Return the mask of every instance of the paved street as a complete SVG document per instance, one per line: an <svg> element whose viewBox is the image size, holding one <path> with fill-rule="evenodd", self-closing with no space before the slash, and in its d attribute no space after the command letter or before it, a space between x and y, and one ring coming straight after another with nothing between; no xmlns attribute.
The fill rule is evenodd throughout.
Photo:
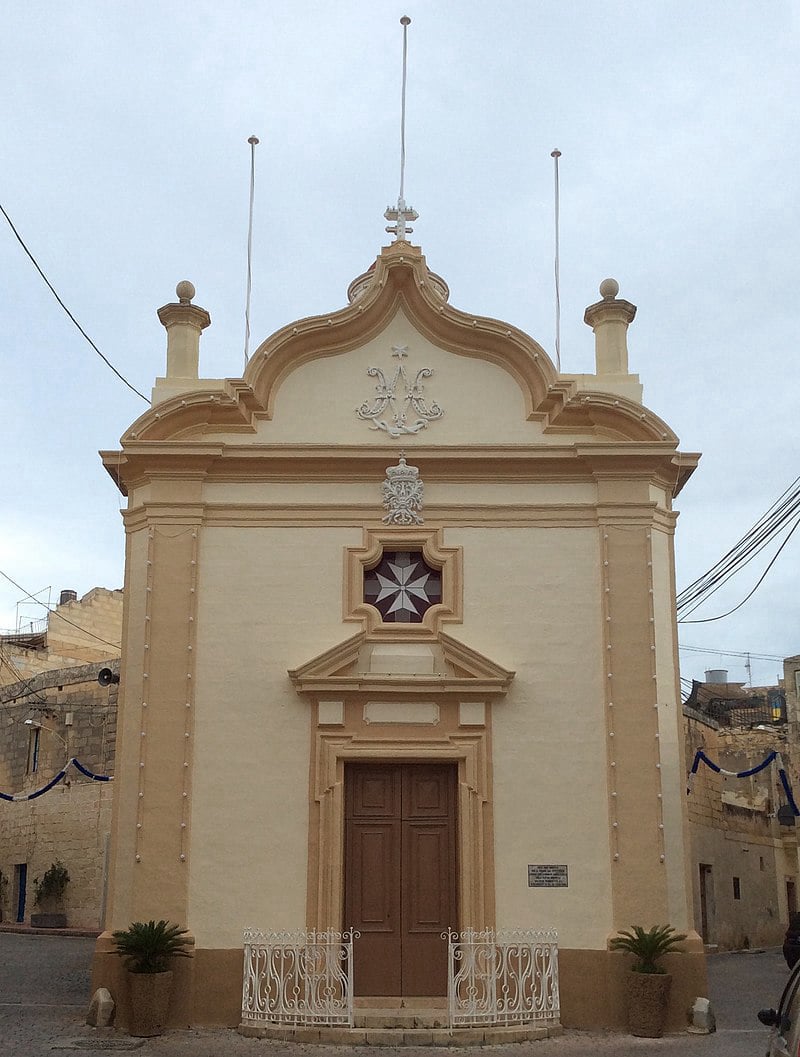
<svg viewBox="0 0 800 1057"><path fill-rule="evenodd" d="M288 1045L264 1040L244 1039L232 1031L172 1032L158 1039L140 1040L87 1028L83 1023L88 1002L89 964L94 944L93 939L0 933L0 1054L4 1057L53 1057L110 1052L131 1052L144 1057L337 1057L346 1052L342 1047ZM657 1040L642 1040L624 1036L567 1031L561 1038L530 1044L486 1048L499 1057L584 1057L595 1052L625 1057L659 1053L667 1057L758 1057L765 1052L767 1032L754 1017L759 1007L776 1004L787 972L780 950L714 955L710 958L711 996L717 1013L718 1031L713 1036L679 1035ZM399 1057L430 1057L431 1048L407 1048L391 1051ZM377 1048L361 1047L353 1051L356 1057L369 1057ZM477 1047L457 1051L467 1057L481 1052ZM386 1047L377 1051L386 1057Z"/></svg>

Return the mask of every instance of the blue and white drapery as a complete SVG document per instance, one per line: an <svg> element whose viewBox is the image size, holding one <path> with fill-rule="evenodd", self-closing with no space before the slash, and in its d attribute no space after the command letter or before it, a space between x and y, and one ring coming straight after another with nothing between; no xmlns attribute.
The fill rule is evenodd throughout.
<svg viewBox="0 0 800 1057"><path fill-rule="evenodd" d="M689 775L687 790L687 794L691 793L692 779L697 772L701 761L713 771L727 777L746 778L756 774L763 770L774 762L777 764L779 777L789 805L795 816L800 816L800 810L795 801L780 754L776 751L771 751L760 764L740 772L733 772L725 769L714 763L700 748L696 753Z"/></svg>
<svg viewBox="0 0 800 1057"><path fill-rule="evenodd" d="M74 766L80 773L94 781L105 782L113 780L113 776L95 774L80 763L77 759L73 757L67 761L63 769L58 772L48 783L33 792L22 794L9 794L0 792L0 800L15 802L31 801L45 794L65 778L70 766Z"/></svg>

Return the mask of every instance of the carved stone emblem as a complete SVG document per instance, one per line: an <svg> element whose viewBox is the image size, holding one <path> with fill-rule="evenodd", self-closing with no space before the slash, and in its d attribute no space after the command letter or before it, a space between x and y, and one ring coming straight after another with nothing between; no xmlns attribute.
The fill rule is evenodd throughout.
<svg viewBox="0 0 800 1057"><path fill-rule="evenodd" d="M423 523L421 512L423 501L424 484L419 477L419 468L406 463L405 454L401 451L397 466L387 467L385 480L382 487L383 497L383 505L387 512L382 521L387 524L410 525Z"/></svg>
<svg viewBox="0 0 800 1057"><path fill-rule="evenodd" d="M383 431L395 438L408 434L415 434L427 426L428 422L443 417L444 411L435 401L428 406L423 396L423 379L432 376L433 370L429 368L420 368L411 381L408 375L403 360L408 353L408 346L392 346L392 355L399 360L391 382L387 382L383 369L376 367L369 367L368 376L379 379L375 388L377 395L373 403L367 400L355 411L361 420L370 420L370 429Z"/></svg>

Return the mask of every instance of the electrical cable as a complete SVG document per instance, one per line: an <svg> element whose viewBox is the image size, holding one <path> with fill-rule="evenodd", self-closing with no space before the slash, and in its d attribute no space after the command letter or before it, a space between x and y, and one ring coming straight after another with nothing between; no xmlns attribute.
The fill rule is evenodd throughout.
<svg viewBox="0 0 800 1057"><path fill-rule="evenodd" d="M724 577L727 578L755 554L760 547L779 531L800 507L800 478L797 478L734 546L709 570L677 595L677 604L679 612L703 596Z"/></svg>
<svg viewBox="0 0 800 1057"><path fill-rule="evenodd" d="M771 530L767 538L761 539L757 544L753 543L747 551L746 556L734 567L727 570L724 574L720 573L697 599L688 611L687 616L699 608L712 595L764 550L772 540L786 525L786 519L781 519L780 523ZM679 610L684 611L689 603L685 601L680 604Z"/></svg>
<svg viewBox="0 0 800 1057"><path fill-rule="evenodd" d="M151 401L134 386L120 373L100 350L82 327L61 298L49 280L28 248L4 207L0 203L0 209L20 245L63 310L81 334L97 354L120 380L132 391L150 405Z"/></svg>
<svg viewBox="0 0 800 1057"><path fill-rule="evenodd" d="M680 622L692 623L685 619L698 608L715 592L756 557L768 544L794 521L790 533L796 528L796 518L800 518L800 478L797 478L732 548L709 570L677 595L676 607Z"/></svg>
<svg viewBox="0 0 800 1057"><path fill-rule="evenodd" d="M749 657L754 660L775 661L783 661L783 656L760 654L750 651L734 651L699 647L687 645L679 645L680 650L724 656L739 657Z"/></svg>
<svg viewBox="0 0 800 1057"><path fill-rule="evenodd" d="M749 600L766 577L768 573L800 524L800 518L798 518L791 530L751 591L735 606L727 612L711 618L697 619L693 620L679 619L677 623L701 623L712 622L728 616L735 612Z"/></svg>
<svg viewBox="0 0 800 1057"><path fill-rule="evenodd" d="M783 519L775 526L768 539L761 539L743 551L733 565L719 571L716 576L707 583L703 590L696 592L694 597L690 599L683 599L677 603L677 611L680 617L684 619L698 608L712 595L737 573L747 566L765 547L771 541L771 537L776 535L786 527L786 521Z"/></svg>

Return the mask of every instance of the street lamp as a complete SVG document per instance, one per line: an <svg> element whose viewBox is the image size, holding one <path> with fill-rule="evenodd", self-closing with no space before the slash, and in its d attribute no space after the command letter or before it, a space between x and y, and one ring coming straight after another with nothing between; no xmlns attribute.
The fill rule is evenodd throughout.
<svg viewBox="0 0 800 1057"><path fill-rule="evenodd" d="M37 731L44 730L59 739L65 748L67 760L69 760L69 747L67 741L61 734L54 730L31 718L24 720L24 724ZM33 771L38 770L38 738L34 750L33 766L29 769Z"/></svg>

